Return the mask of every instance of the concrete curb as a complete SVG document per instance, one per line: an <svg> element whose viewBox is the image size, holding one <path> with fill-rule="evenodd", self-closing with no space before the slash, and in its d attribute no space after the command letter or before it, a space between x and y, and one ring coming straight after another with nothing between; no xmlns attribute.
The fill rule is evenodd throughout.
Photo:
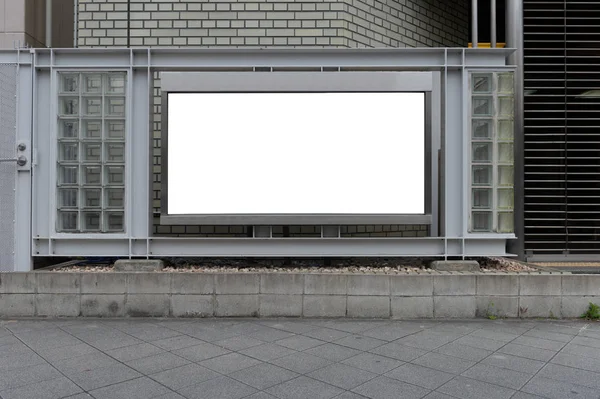
<svg viewBox="0 0 600 399"><path fill-rule="evenodd" d="M192 273L120 272L116 273L16 272L12 273L0 273L0 317L27 317L36 316L59 317L87 316L92 317L157 316L166 317L305 317L408 318L539 317L564 318L579 317L586 309L589 302L600 303L600 275L584 275L525 273L451 273L387 275L263 273Z"/></svg>

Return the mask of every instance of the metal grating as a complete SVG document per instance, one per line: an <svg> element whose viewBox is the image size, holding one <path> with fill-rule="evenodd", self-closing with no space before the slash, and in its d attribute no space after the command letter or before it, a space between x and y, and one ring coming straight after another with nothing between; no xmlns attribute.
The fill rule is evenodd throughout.
<svg viewBox="0 0 600 399"><path fill-rule="evenodd" d="M524 116L525 134L525 249L528 256L559 255L597 259L600 253L600 1L546 0L524 0L524 41L525 105Z"/></svg>
<svg viewBox="0 0 600 399"><path fill-rule="evenodd" d="M0 271L14 271L14 252L15 242L14 238L15 200L16 168L16 162L0 162ZM16 96L17 66L12 64L0 64L0 159L12 158L16 157Z"/></svg>

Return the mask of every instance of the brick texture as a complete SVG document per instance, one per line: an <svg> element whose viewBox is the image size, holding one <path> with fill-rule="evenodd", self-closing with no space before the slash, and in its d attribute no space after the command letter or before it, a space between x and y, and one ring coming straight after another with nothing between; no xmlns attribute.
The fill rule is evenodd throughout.
<svg viewBox="0 0 600 399"><path fill-rule="evenodd" d="M210 1L202 0L130 0L129 7L126 0L78 0L78 47L158 47L318 47L322 48L389 47L465 47L468 41L468 0L229 0ZM157 214L160 210L161 161L160 152L161 118L161 99L160 80L156 72L154 76L153 161L153 208ZM242 226L177 226L159 225L157 218L154 224L154 233L159 235L234 236L246 236L246 228ZM428 235L428 226L343 226L341 233L345 236L375 237L380 236L415 237ZM291 226L288 233L293 236L320 236L318 226Z"/></svg>

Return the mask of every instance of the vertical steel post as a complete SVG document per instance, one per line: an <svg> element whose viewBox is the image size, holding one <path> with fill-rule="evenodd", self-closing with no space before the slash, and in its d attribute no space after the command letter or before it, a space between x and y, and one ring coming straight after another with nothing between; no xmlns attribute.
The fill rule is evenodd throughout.
<svg viewBox="0 0 600 399"><path fill-rule="evenodd" d="M514 48L516 51L509 58L509 64L518 66L515 73L515 128L514 137L515 155L514 175L515 179L514 184L515 191L514 214L514 218L515 234L517 239L509 244L509 251L518 255L522 260L525 256L524 239L524 198L525 194L524 181L524 59L523 18L523 4L522 0L507 0L506 5L506 43L508 48Z"/></svg>
<svg viewBox="0 0 600 399"><path fill-rule="evenodd" d="M471 40L472 44L472 48L477 48L478 46L478 0L472 0L471 15L472 19L471 23L472 29L472 36Z"/></svg>
<svg viewBox="0 0 600 399"><path fill-rule="evenodd" d="M46 28L45 39L45 43L48 48L52 47L52 25L53 21L52 16L52 0L46 0L46 23L45 30Z"/></svg>
<svg viewBox="0 0 600 399"><path fill-rule="evenodd" d="M497 4L496 0L490 0L490 11L491 9L490 18L490 44L491 48L496 48L497 46L497 12L496 8Z"/></svg>

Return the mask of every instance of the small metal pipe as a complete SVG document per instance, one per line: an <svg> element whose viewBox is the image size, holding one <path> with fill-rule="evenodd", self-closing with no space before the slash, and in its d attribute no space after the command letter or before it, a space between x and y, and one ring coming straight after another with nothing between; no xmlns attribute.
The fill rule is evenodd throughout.
<svg viewBox="0 0 600 399"><path fill-rule="evenodd" d="M45 41L46 47L51 48L52 46L52 0L46 0L46 22L45 31L46 29L45 37Z"/></svg>
<svg viewBox="0 0 600 399"><path fill-rule="evenodd" d="M496 0L490 0L490 7L491 11L490 18L491 19L490 24L490 28L491 30L490 35L491 41L490 39L491 47L492 48L496 48L497 46L497 11L496 7L497 3Z"/></svg>
<svg viewBox="0 0 600 399"><path fill-rule="evenodd" d="M472 0L472 8L471 6L472 19L471 23L472 29L472 36L471 40L472 44L472 48L477 48L478 46L478 0Z"/></svg>

